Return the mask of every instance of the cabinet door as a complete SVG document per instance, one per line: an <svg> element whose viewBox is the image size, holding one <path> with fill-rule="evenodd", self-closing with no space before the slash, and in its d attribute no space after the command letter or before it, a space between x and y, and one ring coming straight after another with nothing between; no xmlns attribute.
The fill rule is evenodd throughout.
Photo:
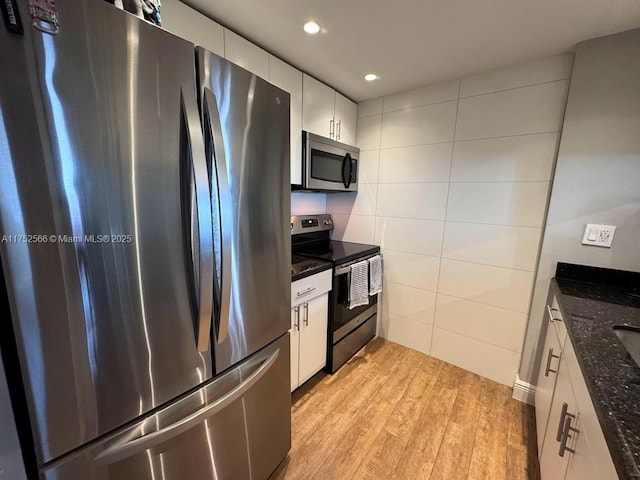
<svg viewBox="0 0 640 480"><path fill-rule="evenodd" d="M234 63L266 80L269 80L269 53L226 28L224 29L225 47L225 58Z"/></svg>
<svg viewBox="0 0 640 480"><path fill-rule="evenodd" d="M299 330L300 310L301 306L296 306L291 311L290 347L291 375L291 391L295 390L299 385Z"/></svg>
<svg viewBox="0 0 640 480"><path fill-rule="evenodd" d="M297 185L301 185L302 181L302 95L303 90L302 83L302 72L289 65L270 54L269 58L270 64L270 82L282 89L286 91L290 94L290 104L291 154L291 184Z"/></svg>
<svg viewBox="0 0 640 480"><path fill-rule="evenodd" d="M561 431L560 424L562 420L563 404L567 403L567 412L576 416L578 415L575 398L568 373L566 362L561 362L558 369L555 391L553 397L547 427L540 454L540 466L541 478L544 480L561 480L565 478L570 454L567 450L562 457L559 454L560 442L557 437Z"/></svg>
<svg viewBox="0 0 640 480"><path fill-rule="evenodd" d="M547 328L545 344L544 345L535 396L535 408L538 451L539 457L542 452L542 443L545 437L553 395L556 384L557 374L562 358L562 349L554 327L552 323L547 321L546 324Z"/></svg>
<svg viewBox="0 0 640 480"><path fill-rule="evenodd" d="M303 76L303 129L310 132L327 137L332 138L335 131L334 119L335 103L335 90L305 74Z"/></svg>
<svg viewBox="0 0 640 480"><path fill-rule="evenodd" d="M571 438L568 442L568 447L574 450L570 455L569 463L565 480L613 480L613 476L606 479L599 475L599 469L593 462L592 456L587 442L586 435L582 434L582 426L581 417L579 414L577 418L572 420L571 426L579 431L571 433Z"/></svg>
<svg viewBox="0 0 640 480"><path fill-rule="evenodd" d="M313 299L306 303L300 305L301 310L300 341L299 346L300 350L299 361L299 383L302 384L323 368L326 364L327 331L328 325L327 321L328 317L328 294L324 294Z"/></svg>
<svg viewBox="0 0 640 480"><path fill-rule="evenodd" d="M212 20L189 7L178 0L163 0L161 12L162 14L162 25L164 29L180 37L199 45L220 56L224 56L224 28Z"/></svg>
<svg viewBox="0 0 640 480"><path fill-rule="evenodd" d="M356 141L357 109L357 104L340 94L336 92L335 105L335 120L336 124L335 129L336 134L335 137L336 140L346 144L355 145Z"/></svg>
<svg viewBox="0 0 640 480"><path fill-rule="evenodd" d="M577 437L576 453L572 455L569 465L569 471L573 470L577 473L572 473L572 478L592 478L600 480L618 480L618 476L605 438L577 359L576 354L570 340L567 340L563 350L563 361L567 367L580 414L578 419L580 432ZM591 471L589 477L581 472ZM584 460L584 456L589 457Z"/></svg>

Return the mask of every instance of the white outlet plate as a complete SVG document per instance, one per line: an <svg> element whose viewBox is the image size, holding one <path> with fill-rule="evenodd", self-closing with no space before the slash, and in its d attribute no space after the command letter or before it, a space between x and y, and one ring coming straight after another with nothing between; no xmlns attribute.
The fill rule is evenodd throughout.
<svg viewBox="0 0 640 480"><path fill-rule="evenodd" d="M607 248L611 248L612 242L616 228L616 226L591 224L587 224L586 226L584 235L582 240L582 244L587 245L598 246Z"/></svg>

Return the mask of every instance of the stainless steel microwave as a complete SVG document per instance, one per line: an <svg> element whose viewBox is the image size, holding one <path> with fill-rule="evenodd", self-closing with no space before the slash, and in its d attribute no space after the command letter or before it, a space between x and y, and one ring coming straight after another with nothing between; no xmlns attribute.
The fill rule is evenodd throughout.
<svg viewBox="0 0 640 480"><path fill-rule="evenodd" d="M357 191L359 148L341 143L303 130L303 179L302 190L335 192L342 191Z"/></svg>

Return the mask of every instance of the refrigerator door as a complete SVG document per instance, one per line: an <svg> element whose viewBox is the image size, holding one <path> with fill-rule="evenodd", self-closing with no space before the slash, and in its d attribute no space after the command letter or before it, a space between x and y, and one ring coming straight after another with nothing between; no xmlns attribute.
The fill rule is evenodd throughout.
<svg viewBox="0 0 640 480"><path fill-rule="evenodd" d="M109 5L97 0L57 0L61 30L54 36L26 27L25 35L2 39L2 59L12 66L11 75L3 75L0 93L0 234L6 237L0 248L35 446L40 463L47 462L197 387L212 376L208 323L211 319L212 251L210 197L196 95L194 46ZM23 19L28 18L27 2L19 2Z"/></svg>
<svg viewBox="0 0 640 480"><path fill-rule="evenodd" d="M208 480L267 479L290 449L289 336L285 335L244 362L183 399L138 422L98 444L93 445L42 471L41 476L47 480L129 480Z"/></svg>
<svg viewBox="0 0 640 480"><path fill-rule="evenodd" d="M214 255L216 268L214 295L214 360L216 372L222 372L283 334L289 329L290 295L290 253L289 94L241 68L203 49L198 47L199 91L213 195Z"/></svg>

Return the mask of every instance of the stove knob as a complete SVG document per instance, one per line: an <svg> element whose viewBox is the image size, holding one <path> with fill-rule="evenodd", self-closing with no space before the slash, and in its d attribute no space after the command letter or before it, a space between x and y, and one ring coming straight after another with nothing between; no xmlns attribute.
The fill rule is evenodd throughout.
<svg viewBox="0 0 640 480"><path fill-rule="evenodd" d="M292 223L290 223L290 229L292 230L294 228L294 224Z"/></svg>

